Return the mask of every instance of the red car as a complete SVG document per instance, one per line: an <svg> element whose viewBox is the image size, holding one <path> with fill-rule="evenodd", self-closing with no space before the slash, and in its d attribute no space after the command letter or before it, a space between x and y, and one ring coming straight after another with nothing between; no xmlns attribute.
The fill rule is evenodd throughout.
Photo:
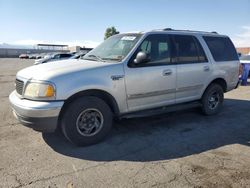
<svg viewBox="0 0 250 188"><path fill-rule="evenodd" d="M19 57L21 59L28 59L29 58L28 54L20 54Z"/></svg>

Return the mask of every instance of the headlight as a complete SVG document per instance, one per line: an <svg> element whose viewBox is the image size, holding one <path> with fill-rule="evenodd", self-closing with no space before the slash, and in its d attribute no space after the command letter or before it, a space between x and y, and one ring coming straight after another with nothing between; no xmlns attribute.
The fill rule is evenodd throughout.
<svg viewBox="0 0 250 188"><path fill-rule="evenodd" d="M46 100L55 99L56 94L55 87L52 83L42 82L28 82L26 87L25 90L24 94L24 98L35 99L39 100L41 99Z"/></svg>

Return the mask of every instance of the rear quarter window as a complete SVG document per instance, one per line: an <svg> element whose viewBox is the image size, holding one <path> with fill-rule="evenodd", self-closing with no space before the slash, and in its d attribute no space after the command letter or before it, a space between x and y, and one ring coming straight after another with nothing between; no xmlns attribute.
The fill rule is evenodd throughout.
<svg viewBox="0 0 250 188"><path fill-rule="evenodd" d="M203 36L204 39L213 57L216 62L228 61L232 61L239 60L236 50L231 40L227 37L219 37L207 36Z"/></svg>

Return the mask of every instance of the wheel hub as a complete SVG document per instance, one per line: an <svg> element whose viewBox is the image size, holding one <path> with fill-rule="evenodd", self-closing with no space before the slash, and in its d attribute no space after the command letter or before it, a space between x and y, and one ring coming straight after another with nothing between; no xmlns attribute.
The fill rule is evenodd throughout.
<svg viewBox="0 0 250 188"><path fill-rule="evenodd" d="M76 122L77 131L82 135L85 136L92 136L98 133L101 129L103 125L104 120L103 117L102 113L99 110L95 109L87 109L85 110L79 114L79 115Z"/></svg>
<svg viewBox="0 0 250 188"><path fill-rule="evenodd" d="M211 94L208 100L208 105L210 109L214 109L218 106L219 102L219 99L220 97L218 92L215 92Z"/></svg>

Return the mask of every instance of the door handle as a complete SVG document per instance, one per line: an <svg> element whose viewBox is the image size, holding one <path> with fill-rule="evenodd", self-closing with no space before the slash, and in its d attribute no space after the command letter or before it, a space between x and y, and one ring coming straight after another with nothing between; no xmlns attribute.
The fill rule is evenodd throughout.
<svg viewBox="0 0 250 188"><path fill-rule="evenodd" d="M208 66L204 66L203 69L205 71L209 71L210 69L210 67Z"/></svg>
<svg viewBox="0 0 250 188"><path fill-rule="evenodd" d="M167 76L172 74L172 70L170 69L165 70L163 72L163 76Z"/></svg>

